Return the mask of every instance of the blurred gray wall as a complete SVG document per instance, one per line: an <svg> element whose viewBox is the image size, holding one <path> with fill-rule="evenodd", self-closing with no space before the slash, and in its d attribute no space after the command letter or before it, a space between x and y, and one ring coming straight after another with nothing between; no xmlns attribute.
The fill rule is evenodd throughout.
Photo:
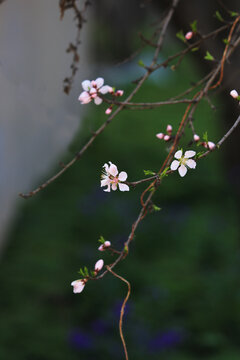
<svg viewBox="0 0 240 360"><path fill-rule="evenodd" d="M72 139L74 133L79 126L81 108L77 98L81 90L80 79L85 78L87 70L86 61L87 56L85 45L81 45L80 51L81 57L81 73L77 74L72 91L69 96L63 93L62 80L70 74L71 55L67 55L65 51L70 41L74 41L76 34L76 29L73 20L73 15L70 11L65 14L64 18L61 22L58 4L58 0L7 0L0 5L0 251L3 244L5 235L15 211L16 206L25 200L18 197L18 192L27 192L43 178L50 166L55 164L64 150ZM87 23L82 33L82 43L86 44Z"/></svg>

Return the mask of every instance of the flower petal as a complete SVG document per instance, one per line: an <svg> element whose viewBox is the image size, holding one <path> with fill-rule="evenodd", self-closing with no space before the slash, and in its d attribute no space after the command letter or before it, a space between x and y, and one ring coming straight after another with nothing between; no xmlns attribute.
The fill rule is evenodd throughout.
<svg viewBox="0 0 240 360"><path fill-rule="evenodd" d="M110 179L108 177L105 179L101 180L101 187L102 187L106 186L110 184Z"/></svg>
<svg viewBox="0 0 240 360"><path fill-rule="evenodd" d="M107 188L103 190L106 192L110 192L111 191L110 184L108 184Z"/></svg>
<svg viewBox="0 0 240 360"><path fill-rule="evenodd" d="M186 151L184 155L184 158L190 158L194 156L195 156L196 152L191 150L187 151Z"/></svg>
<svg viewBox="0 0 240 360"><path fill-rule="evenodd" d="M129 191L129 186L125 184L121 183L118 183L119 189L121 191Z"/></svg>
<svg viewBox="0 0 240 360"><path fill-rule="evenodd" d="M71 283L71 284L73 287L73 292L76 293L81 293L83 290L85 286L85 282L81 280L76 280Z"/></svg>
<svg viewBox="0 0 240 360"><path fill-rule="evenodd" d="M78 99L80 101L81 101L82 104L86 104L90 102L91 101L91 97L90 97L88 92L85 91L81 93Z"/></svg>
<svg viewBox="0 0 240 360"><path fill-rule="evenodd" d="M182 150L178 150L175 154L174 156L176 159L180 159L182 156Z"/></svg>
<svg viewBox="0 0 240 360"><path fill-rule="evenodd" d="M112 186L112 190L115 191L117 190L117 183L113 183Z"/></svg>
<svg viewBox="0 0 240 360"><path fill-rule="evenodd" d="M123 171L119 173L118 179L121 181L125 181L126 180L128 176L126 172L124 171Z"/></svg>
<svg viewBox="0 0 240 360"><path fill-rule="evenodd" d="M86 80L82 82L82 87L85 91L89 91L91 88L91 82L88 80Z"/></svg>
<svg viewBox="0 0 240 360"><path fill-rule="evenodd" d="M186 175L187 171L187 170L186 166L182 165L178 168L179 175L182 177L184 177Z"/></svg>
<svg viewBox="0 0 240 360"><path fill-rule="evenodd" d="M111 163L110 164L110 165L108 169L108 173L114 177L116 177L118 173L118 171L117 166Z"/></svg>
<svg viewBox="0 0 240 360"><path fill-rule="evenodd" d="M100 105L101 104L103 100L99 97L97 97L94 99L94 103L97 105Z"/></svg>
<svg viewBox="0 0 240 360"><path fill-rule="evenodd" d="M170 169L174 171L177 169L180 163L179 161L175 160L171 163Z"/></svg>
<svg viewBox="0 0 240 360"><path fill-rule="evenodd" d="M186 164L189 168L194 169L195 169L196 165L196 162L194 160L190 159L186 161Z"/></svg>
<svg viewBox="0 0 240 360"><path fill-rule="evenodd" d="M99 91L101 94L105 94L109 93L112 89L110 86L106 85L104 86L102 86L99 90Z"/></svg>
<svg viewBox="0 0 240 360"><path fill-rule="evenodd" d="M100 77L96 79L95 82L97 86L98 89L103 86L104 82L104 79Z"/></svg>

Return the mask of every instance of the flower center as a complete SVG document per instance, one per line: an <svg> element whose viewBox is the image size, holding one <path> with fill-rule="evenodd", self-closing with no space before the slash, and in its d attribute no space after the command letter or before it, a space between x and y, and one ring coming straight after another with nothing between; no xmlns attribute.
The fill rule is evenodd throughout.
<svg viewBox="0 0 240 360"><path fill-rule="evenodd" d="M186 163L188 159L187 159L183 157L179 160L180 162L180 164L186 166Z"/></svg>

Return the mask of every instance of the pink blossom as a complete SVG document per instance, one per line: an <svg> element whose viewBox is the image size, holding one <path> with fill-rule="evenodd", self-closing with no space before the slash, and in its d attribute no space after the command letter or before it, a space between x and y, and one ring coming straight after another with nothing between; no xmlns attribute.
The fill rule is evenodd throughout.
<svg viewBox="0 0 240 360"><path fill-rule="evenodd" d="M200 139L199 135L195 134L194 135L193 137L195 142L198 142Z"/></svg>
<svg viewBox="0 0 240 360"><path fill-rule="evenodd" d="M215 147L216 146L213 142L209 141L208 142L204 142L202 145L206 148L210 150L213 150Z"/></svg>
<svg viewBox="0 0 240 360"><path fill-rule="evenodd" d="M104 261L101 259L97 261L95 265L95 271L98 272L102 269L104 265Z"/></svg>
<svg viewBox="0 0 240 360"><path fill-rule="evenodd" d="M238 93L235 89L230 91L230 95L235 99L240 95Z"/></svg>
<svg viewBox="0 0 240 360"><path fill-rule="evenodd" d="M71 283L71 286L73 286L73 292L76 293L81 293L83 290L87 281L86 279L78 279L80 280L76 280Z"/></svg>
<svg viewBox="0 0 240 360"><path fill-rule="evenodd" d="M123 183L127 178L127 173L123 171L118 174L118 170L116 165L115 165L109 161L109 166L106 162L103 166L104 169L102 173L101 187L107 186L107 188L103 191L110 192L112 188L113 191L117 190L118 186L120 191L129 191L129 187L128 185Z"/></svg>
<svg viewBox="0 0 240 360"><path fill-rule="evenodd" d="M107 85L103 85L104 83L104 79L100 77L95 80L91 81L90 80L86 80L82 82L82 87L84 91L80 94L78 99L81 103L82 104L86 104L90 102L94 99L94 101L96 105L100 105L102 103L102 99L98 96L99 92L101 94L106 94L113 91L112 87L111 87Z"/></svg>
<svg viewBox="0 0 240 360"><path fill-rule="evenodd" d="M164 138L164 134L163 133L160 133L156 134L156 137L160 139L163 139Z"/></svg>
<svg viewBox="0 0 240 360"><path fill-rule="evenodd" d="M186 40L190 40L193 36L193 32L191 31L190 31L185 34L185 38Z"/></svg>
<svg viewBox="0 0 240 360"><path fill-rule="evenodd" d="M111 242L109 241L105 241L104 243L100 245L98 249L99 251L103 251L107 248L111 246Z"/></svg>
<svg viewBox="0 0 240 360"><path fill-rule="evenodd" d="M167 130L168 134L171 134L172 132L172 126L171 125L167 125L166 132Z"/></svg>
<svg viewBox="0 0 240 360"><path fill-rule="evenodd" d="M117 95L115 96L121 96L125 93L124 92L123 90L117 90L115 94Z"/></svg>
<svg viewBox="0 0 240 360"><path fill-rule="evenodd" d="M112 107L110 107L106 109L105 114L107 115L111 114L112 110Z"/></svg>
<svg viewBox="0 0 240 360"><path fill-rule="evenodd" d="M195 156L196 152L191 150L186 151L184 155L183 154L182 150L180 150L176 152L174 156L177 160L175 160L171 163L170 168L170 169L174 171L178 169L179 174L182 178L183 177L186 175L188 168L195 169L196 165L196 164L195 160L189 158Z"/></svg>
<svg viewBox="0 0 240 360"><path fill-rule="evenodd" d="M168 135L164 135L164 139L163 137L164 141L166 141L166 142L170 140L171 137Z"/></svg>

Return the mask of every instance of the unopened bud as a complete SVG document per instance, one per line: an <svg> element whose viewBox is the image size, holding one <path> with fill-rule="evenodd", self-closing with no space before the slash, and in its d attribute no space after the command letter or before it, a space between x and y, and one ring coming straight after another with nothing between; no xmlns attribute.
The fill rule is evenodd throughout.
<svg viewBox="0 0 240 360"><path fill-rule="evenodd" d="M124 92L123 90L117 90L115 94L117 95L115 96L121 96L125 93Z"/></svg>
<svg viewBox="0 0 240 360"><path fill-rule="evenodd" d="M104 243L100 245L98 249L99 251L103 251L107 248L111 246L111 242L109 241L105 241Z"/></svg>
<svg viewBox="0 0 240 360"><path fill-rule="evenodd" d="M169 135L165 135L163 139L165 140L163 141L167 141L166 142L170 140L170 136Z"/></svg>
<svg viewBox="0 0 240 360"><path fill-rule="evenodd" d="M164 138L164 134L163 133L160 133L156 134L156 137L160 139L163 139Z"/></svg>
<svg viewBox="0 0 240 360"><path fill-rule="evenodd" d="M213 150L215 148L215 144L213 142L209 141L210 142L203 142L202 144L206 149Z"/></svg>
<svg viewBox="0 0 240 360"><path fill-rule="evenodd" d="M193 37L193 33L191 30L189 33L188 31L185 35L185 39L187 40L189 40Z"/></svg>
<svg viewBox="0 0 240 360"><path fill-rule="evenodd" d="M97 261L95 265L95 271L98 272L103 268L104 263L105 262L101 259Z"/></svg>
<svg viewBox="0 0 240 360"><path fill-rule="evenodd" d="M112 107L110 107L106 109L105 114L107 115L111 114L112 110Z"/></svg>
<svg viewBox="0 0 240 360"><path fill-rule="evenodd" d="M235 99L239 96L238 92L235 90L231 90L230 95Z"/></svg>
<svg viewBox="0 0 240 360"><path fill-rule="evenodd" d="M167 125L166 131L170 134L172 133L172 126L171 125Z"/></svg>
<svg viewBox="0 0 240 360"><path fill-rule="evenodd" d="M200 139L199 135L195 134L194 135L193 137L195 142L198 142Z"/></svg>

